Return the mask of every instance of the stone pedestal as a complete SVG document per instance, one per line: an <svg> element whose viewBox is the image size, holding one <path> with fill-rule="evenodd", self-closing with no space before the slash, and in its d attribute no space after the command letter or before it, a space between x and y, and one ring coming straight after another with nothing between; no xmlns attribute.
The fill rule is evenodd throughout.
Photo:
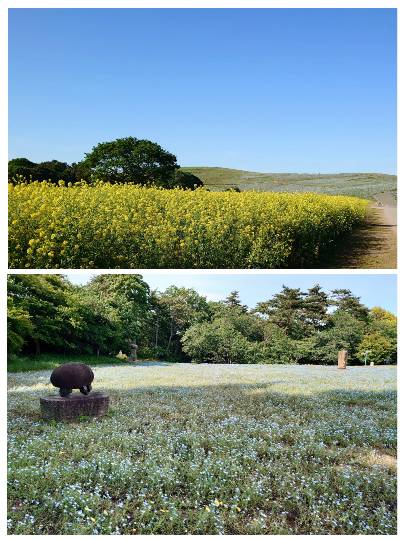
<svg viewBox="0 0 405 540"><path fill-rule="evenodd" d="M345 350L341 350L338 354L338 368L341 369L346 369L347 363L348 353L349 352Z"/></svg>
<svg viewBox="0 0 405 540"><path fill-rule="evenodd" d="M86 396L78 393L71 394L67 397L61 397L57 395L48 396L40 399L41 412L44 419L50 419L71 421L83 416L92 417L98 417L107 414L109 405L109 395L98 392L93 392Z"/></svg>

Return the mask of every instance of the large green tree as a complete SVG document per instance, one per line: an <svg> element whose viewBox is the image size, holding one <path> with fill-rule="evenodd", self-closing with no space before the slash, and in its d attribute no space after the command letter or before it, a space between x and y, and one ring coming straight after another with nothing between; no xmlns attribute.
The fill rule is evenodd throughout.
<svg viewBox="0 0 405 540"><path fill-rule="evenodd" d="M27 313L31 322L30 331L26 333L25 339L34 345L36 354L41 351L41 346L45 344L55 347L64 347L64 331L66 323L63 313L62 307L66 306L67 300L66 293L71 285L62 277L58 275L44 275L20 274L8 276L8 296L13 307Z"/></svg>
<svg viewBox="0 0 405 540"><path fill-rule="evenodd" d="M179 167L176 156L165 150L158 144L145 139L138 139L134 137L127 137L108 142L99 143L88 153L81 164L99 179L114 183L121 182L131 182L144 185L153 184L164 187L173 187L175 172Z"/></svg>
<svg viewBox="0 0 405 540"><path fill-rule="evenodd" d="M158 296L160 305L163 312L166 313L168 321L168 331L166 345L166 354L172 349L175 352L179 352L180 339L188 327L196 323L198 323L208 318L209 308L206 298L200 295L193 289L182 287L171 286Z"/></svg>
<svg viewBox="0 0 405 540"><path fill-rule="evenodd" d="M184 334L181 341L184 350L190 357L194 361L198 363L206 362L211 363L256 363L262 356L261 351L257 344L249 342L247 338L233 326L231 322L225 318L217 318L212 321L208 321L192 325Z"/></svg>
<svg viewBox="0 0 405 540"><path fill-rule="evenodd" d="M307 292L304 294L303 313L303 317L310 331L311 332L323 330L328 324L330 320L328 309L330 305L330 300L327 293L323 291L319 284L315 284L313 287L309 288Z"/></svg>
<svg viewBox="0 0 405 540"><path fill-rule="evenodd" d="M307 325L305 319L304 309L305 303L303 292L298 288L293 288L283 285L282 291L276 294L269 300L257 304L256 311L260 314L264 315L268 320L283 330L287 336L293 339L299 339L305 336L307 332Z"/></svg>
<svg viewBox="0 0 405 540"><path fill-rule="evenodd" d="M331 305L336 306L336 311L351 314L355 318L363 321L367 321L369 313L368 308L360 302L360 297L354 295L350 290L346 289L336 289L332 291Z"/></svg>

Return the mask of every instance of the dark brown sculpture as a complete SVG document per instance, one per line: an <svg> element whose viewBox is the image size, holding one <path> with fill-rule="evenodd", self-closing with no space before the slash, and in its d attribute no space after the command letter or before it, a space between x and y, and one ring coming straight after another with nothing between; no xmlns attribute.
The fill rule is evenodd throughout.
<svg viewBox="0 0 405 540"><path fill-rule="evenodd" d="M51 375L50 380L54 386L59 388L59 393L61 397L68 397L71 393L73 389L79 389L82 394L88 395L91 390L91 384L94 379L94 374L90 367L83 363L66 363L54 369Z"/></svg>

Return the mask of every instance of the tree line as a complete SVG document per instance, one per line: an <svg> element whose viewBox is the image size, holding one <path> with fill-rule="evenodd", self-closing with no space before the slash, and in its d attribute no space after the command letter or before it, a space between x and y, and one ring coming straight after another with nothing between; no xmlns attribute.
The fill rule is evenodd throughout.
<svg viewBox="0 0 405 540"><path fill-rule="evenodd" d="M165 188L171 188L178 187L186 189L192 189L203 186L202 180L191 173L180 169L175 155L165 150L157 143L144 139L138 139L134 137L127 137L97 144L85 157L82 161L70 164L56 160L36 163L24 157L12 159L8 164L8 175L10 183L42 181L46 180L56 184L65 185L81 182L91 183L96 180L113 183L131 183L143 185L153 185Z"/></svg>
<svg viewBox="0 0 405 540"><path fill-rule="evenodd" d="M161 292L151 290L141 275L101 275L92 278L88 284L81 286L74 285L61 275L9 275L8 280L8 355L49 353L115 355L120 351L129 352L131 342L137 342L140 357L182 361L217 363L293 363L336 364L338 350L348 349L351 363L374 362L378 364L396 362L397 337L396 332L396 316L380 307L369 309L348 289L337 289L328 294L317 284L306 291L284 286L280 292L250 309L241 302L237 291L232 291L224 301L209 301L192 289L172 286Z"/></svg>

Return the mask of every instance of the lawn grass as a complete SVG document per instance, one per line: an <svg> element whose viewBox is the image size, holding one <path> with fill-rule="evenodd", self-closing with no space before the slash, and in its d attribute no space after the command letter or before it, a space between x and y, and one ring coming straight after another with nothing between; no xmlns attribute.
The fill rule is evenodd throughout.
<svg viewBox="0 0 405 540"><path fill-rule="evenodd" d="M49 384L49 370L9 374L9 516L8 529L11 534L396 534L396 368L392 366L376 367L351 367L344 371L325 366L209 365L145 363L139 365L95 366L94 389L108 392L111 397L110 413L106 418L69 424L42 421L40 417L39 397L56 392Z"/></svg>
<svg viewBox="0 0 405 540"><path fill-rule="evenodd" d="M68 355L62 355L48 354L44 353L44 354L21 357L13 356L7 360L7 370L11 373L36 371L41 370L52 370L62 364L70 362L80 362L85 363L91 366L112 365L122 365L123 361L111 356L104 356L84 355L80 356Z"/></svg>

